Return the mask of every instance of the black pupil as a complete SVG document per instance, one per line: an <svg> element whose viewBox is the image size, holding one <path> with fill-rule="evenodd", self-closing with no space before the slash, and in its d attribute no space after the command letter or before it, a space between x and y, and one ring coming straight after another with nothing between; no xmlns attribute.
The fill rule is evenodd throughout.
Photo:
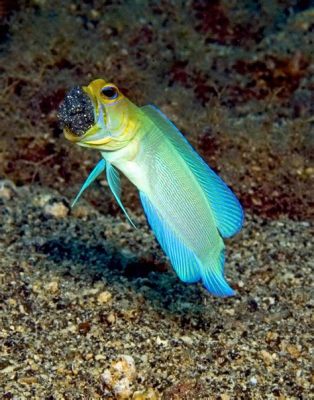
<svg viewBox="0 0 314 400"><path fill-rule="evenodd" d="M114 99L116 98L118 94L116 89L113 87L106 87L102 89L102 94L108 98L110 99Z"/></svg>

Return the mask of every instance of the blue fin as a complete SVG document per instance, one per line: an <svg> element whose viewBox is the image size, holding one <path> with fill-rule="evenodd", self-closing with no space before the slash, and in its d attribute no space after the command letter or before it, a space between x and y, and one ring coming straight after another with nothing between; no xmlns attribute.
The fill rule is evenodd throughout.
<svg viewBox="0 0 314 400"><path fill-rule="evenodd" d="M230 287L224 277L224 248L217 257L213 256L209 257L208 262L204 265L200 265L201 277L204 285L208 291L217 296L223 297L230 296L235 294L234 290Z"/></svg>
<svg viewBox="0 0 314 400"><path fill-rule="evenodd" d="M162 248L170 260L177 274L182 281L189 283L197 282L201 277L197 259L192 251L186 247L180 238L178 238L171 228L162 218L158 211L143 192L140 192L140 196L143 207L149 223L156 237Z"/></svg>
<svg viewBox="0 0 314 400"><path fill-rule="evenodd" d="M107 161L107 166L106 170L107 180L110 188L117 202L123 211L130 223L134 228L136 228L135 224L134 224L123 205L120 199L121 193L120 179L118 171L108 162Z"/></svg>
<svg viewBox="0 0 314 400"><path fill-rule="evenodd" d="M207 257L209 261L204 265L200 262L193 252L188 248L163 219L158 211L143 192L140 192L140 196L143 207L149 223L158 241L170 260L179 278L186 283L191 283L196 282L202 279L204 285L208 291L217 296L230 296L235 293L230 287L224 278L223 274L224 258L224 248L217 257L211 256Z"/></svg>
<svg viewBox="0 0 314 400"><path fill-rule="evenodd" d="M152 105L148 105L141 108L144 113L154 122L156 126L166 137L186 162L192 172L203 190L209 202L218 229L222 237L230 237L240 231L243 224L244 214L240 203L232 191L223 181L204 161L196 152L181 133L162 112Z"/></svg>
<svg viewBox="0 0 314 400"><path fill-rule="evenodd" d="M98 176L104 171L106 167L106 163L104 159L101 159L96 165L89 175L88 177L82 186L79 192L72 203L71 206L73 208L83 193Z"/></svg>

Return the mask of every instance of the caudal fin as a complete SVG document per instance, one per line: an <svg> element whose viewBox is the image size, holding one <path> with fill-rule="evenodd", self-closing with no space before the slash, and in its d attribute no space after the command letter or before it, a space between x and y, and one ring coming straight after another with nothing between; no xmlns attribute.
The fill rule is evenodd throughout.
<svg viewBox="0 0 314 400"><path fill-rule="evenodd" d="M231 296L235 294L234 290L230 287L224 277L224 250L217 256L209 257L208 261L204 264L200 262L199 263L202 281L207 290L214 295L222 297Z"/></svg>

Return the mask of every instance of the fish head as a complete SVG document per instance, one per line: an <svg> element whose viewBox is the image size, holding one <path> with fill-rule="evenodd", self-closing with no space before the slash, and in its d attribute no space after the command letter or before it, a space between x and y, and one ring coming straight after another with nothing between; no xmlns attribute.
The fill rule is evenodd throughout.
<svg viewBox="0 0 314 400"><path fill-rule="evenodd" d="M132 109L136 108L120 91L117 86L102 79L96 79L87 86L77 86L71 89L66 95L64 100L59 107L58 116L65 135L66 139L81 146L95 148L102 150L113 150L121 148L128 144L131 139L134 135L134 123L132 123Z"/></svg>

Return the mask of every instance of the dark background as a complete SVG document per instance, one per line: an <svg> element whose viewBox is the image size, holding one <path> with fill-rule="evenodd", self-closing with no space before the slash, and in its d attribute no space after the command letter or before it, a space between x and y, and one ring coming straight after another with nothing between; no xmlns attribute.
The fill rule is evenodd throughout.
<svg viewBox="0 0 314 400"><path fill-rule="evenodd" d="M94 78L101 77L114 82L138 105L155 103L173 120L212 167L218 171L239 196L246 210L271 218L286 216L293 219L312 217L313 196L309 189L313 184L313 169L310 158L313 153L313 28L313 14L310 1L200 1L37 1L1 1L1 40L0 83L1 87L0 134L0 176L11 179L18 185L33 183L56 188L68 197L73 196L99 157L94 151L82 150L65 141L56 119L56 108L70 87L89 83ZM117 209L109 197L103 202L103 193L96 184L86 197L105 213L116 213ZM130 195L125 200L135 211L138 204L134 190L126 190Z"/></svg>

